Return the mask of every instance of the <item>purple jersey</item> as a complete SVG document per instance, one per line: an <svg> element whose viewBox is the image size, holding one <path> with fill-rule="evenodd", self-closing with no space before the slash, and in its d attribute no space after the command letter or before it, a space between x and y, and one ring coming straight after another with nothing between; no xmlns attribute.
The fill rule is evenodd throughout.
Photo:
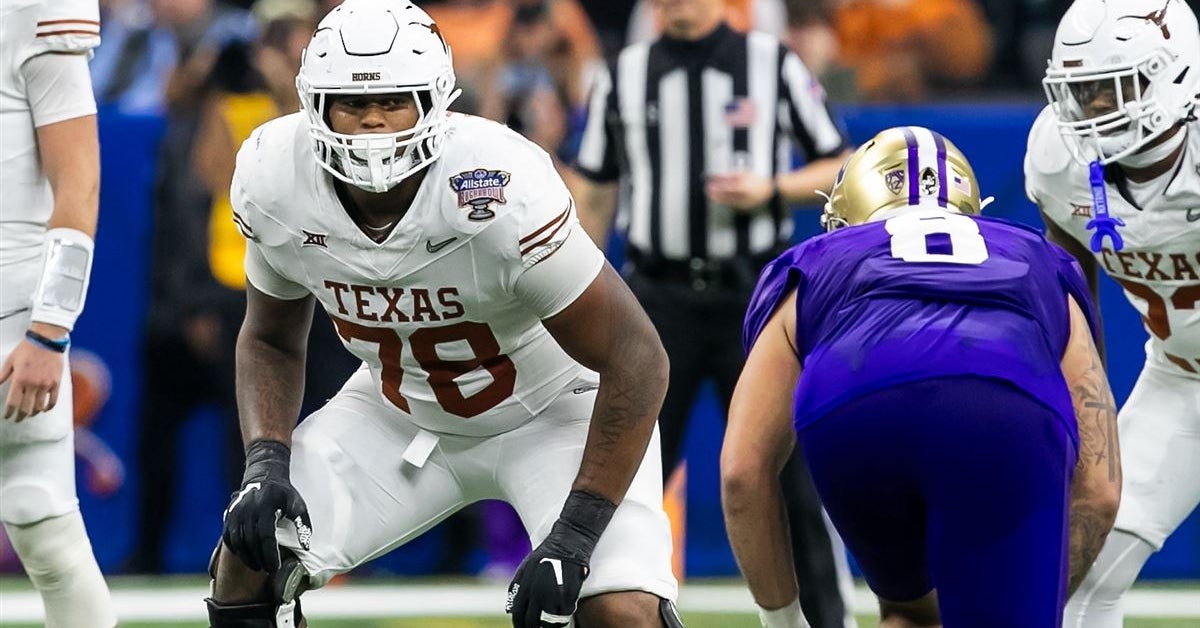
<svg viewBox="0 0 1200 628"><path fill-rule="evenodd" d="M795 423L800 429L839 405L868 392L914 380L968 375L997 378L1010 382L1065 417L1073 417L1071 400L1059 366L1070 332L1067 294L1073 296L1096 330L1087 286L1073 258L1034 230L999 220L918 209L884 221L851 227L815 237L787 250L763 270L745 320L743 336L747 352L777 307L793 290L797 291L796 344L804 368L795 394Z"/></svg>

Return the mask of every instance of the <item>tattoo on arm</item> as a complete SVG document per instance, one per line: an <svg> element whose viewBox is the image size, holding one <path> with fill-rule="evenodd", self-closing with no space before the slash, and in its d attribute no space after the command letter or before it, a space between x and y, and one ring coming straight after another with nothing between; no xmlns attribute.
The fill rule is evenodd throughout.
<svg viewBox="0 0 1200 628"><path fill-rule="evenodd" d="M1071 509L1069 548L1069 564L1068 597L1075 592L1080 585L1100 552L1112 525L1111 517L1097 508L1085 502L1075 502Z"/></svg>
<svg viewBox="0 0 1200 628"><path fill-rule="evenodd" d="M613 348L613 353L623 357L603 373L594 411L584 458L575 484L575 488L590 487L607 496L614 492L618 497L624 494L628 482L618 481L622 486L606 486L626 473L614 473L616 467L629 466L628 473L630 480L644 454L644 446L650 435L639 433L652 431L657 410L661 404L665 382L649 382L647 374L654 373L655 353L646 349L657 344L642 342L637 335L616 335L619 346ZM630 447L638 447L638 452L630 451Z"/></svg>
<svg viewBox="0 0 1200 628"><path fill-rule="evenodd" d="M1089 465L1107 464L1109 482L1119 482L1120 476L1116 431L1117 411L1102 364L1097 353L1089 348L1090 362L1084 374L1072 389L1076 415L1079 424L1080 448L1076 471L1082 471Z"/></svg>
<svg viewBox="0 0 1200 628"><path fill-rule="evenodd" d="M1073 384L1071 391L1079 429L1079 449L1075 472L1076 482L1090 480L1093 485L1098 482L1119 487L1122 480L1117 432L1117 411L1101 360L1084 333L1076 342L1088 343L1089 362L1083 373ZM1069 566L1068 595L1074 592L1082 582L1101 550L1113 523L1112 507L1098 503L1086 492L1079 496L1072 491L1069 530ZM1105 467L1103 476L1095 475L1101 466Z"/></svg>

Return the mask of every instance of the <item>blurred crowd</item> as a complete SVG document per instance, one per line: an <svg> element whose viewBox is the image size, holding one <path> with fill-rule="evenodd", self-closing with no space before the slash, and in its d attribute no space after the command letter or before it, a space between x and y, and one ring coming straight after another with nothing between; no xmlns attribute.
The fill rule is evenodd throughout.
<svg viewBox="0 0 1200 628"><path fill-rule="evenodd" d="M294 83L302 52L317 22L338 0L101 0L103 42L91 64L98 104L125 114L159 116L167 121L157 166L151 300L144 358L146 381L137 473L142 480L140 547L127 566L131 572L161 571L164 530L177 471L171 446L187 416L202 404L217 404L227 416L227 474L231 485L241 477L240 440L233 401L233 347L244 307L243 240L235 229L228 194L237 148L256 126L278 115L299 110ZM1057 23L1069 0L726 0L731 26L769 31L790 45L822 81L833 102L912 102L956 100L1041 99L1040 81ZM453 108L506 122L564 161L570 159L582 130L590 75L629 42L652 40L659 30L654 5L672 0L415 0L435 18L452 49L462 96ZM313 351L321 354L321 367L308 373L306 413L334 392L356 365L326 324L314 324ZM455 522L461 542L453 546L443 566L456 571L474 539L485 538L499 549L520 533L496 532L505 515L489 512L490 534L479 534L478 517L468 514ZM492 554L512 563L511 568L524 552L498 550Z"/></svg>
<svg viewBox="0 0 1200 628"><path fill-rule="evenodd" d="M835 102L913 102L932 99L993 97L998 93L1027 97L1037 88L1051 44L1053 29L1070 0L727 0L730 23L736 28L765 30L786 41L821 78ZM92 64L97 95L103 103L118 103L124 111L161 113L172 107L200 106L205 91L263 90L282 111L295 108L292 84L297 58L315 22L339 0L101 0L104 43ZM582 104L592 65L614 57L628 43L652 39L658 32L653 0L417 0L439 23L454 52L457 72L465 93L457 108L507 121L546 146L569 140L572 113Z"/></svg>

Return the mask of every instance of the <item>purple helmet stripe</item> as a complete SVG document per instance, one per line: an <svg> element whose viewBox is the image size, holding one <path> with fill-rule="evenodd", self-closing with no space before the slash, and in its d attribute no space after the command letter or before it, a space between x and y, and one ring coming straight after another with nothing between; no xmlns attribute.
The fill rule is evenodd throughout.
<svg viewBox="0 0 1200 628"><path fill-rule="evenodd" d="M947 159L947 151L944 137L938 133L930 131L934 139L937 151L938 197L938 205L941 207L947 207L948 201Z"/></svg>
<svg viewBox="0 0 1200 628"><path fill-rule="evenodd" d="M919 174L919 150L918 143L914 134L909 127L901 128L907 144L907 173L909 193L908 201L909 205L916 205L919 201Z"/></svg>

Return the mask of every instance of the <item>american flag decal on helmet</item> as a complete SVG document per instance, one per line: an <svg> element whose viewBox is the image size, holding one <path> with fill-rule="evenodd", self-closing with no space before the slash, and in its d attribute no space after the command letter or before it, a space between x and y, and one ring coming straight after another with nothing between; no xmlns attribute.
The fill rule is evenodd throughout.
<svg viewBox="0 0 1200 628"><path fill-rule="evenodd" d="M951 185L954 190L965 195L970 195L971 191L971 187L970 183L966 178L961 176L956 173L951 173Z"/></svg>

